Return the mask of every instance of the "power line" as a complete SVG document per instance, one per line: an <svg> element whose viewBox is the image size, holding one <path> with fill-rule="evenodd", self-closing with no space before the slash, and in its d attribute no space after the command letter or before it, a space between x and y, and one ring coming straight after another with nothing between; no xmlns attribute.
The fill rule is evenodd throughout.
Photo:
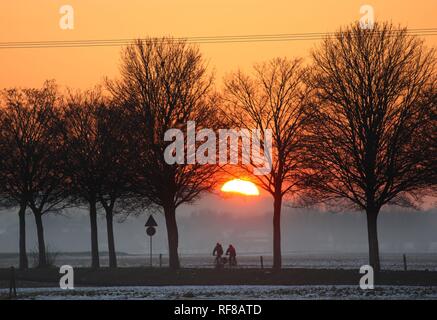
<svg viewBox="0 0 437 320"><path fill-rule="evenodd" d="M221 43L244 42L280 41L311 40L318 40L337 35L335 33L302 33L298 34L277 34L255 35L223 36L199 37L174 38L175 41L185 41L191 43ZM74 40L46 41L24 42L0 42L0 48L26 48L65 47L108 46L120 46L130 44L137 39L108 39L104 40ZM407 34L424 36L427 35L437 35L437 28L429 28L427 29L413 29L407 30ZM401 30L393 30L392 33L396 33L401 32Z"/></svg>
<svg viewBox="0 0 437 320"><path fill-rule="evenodd" d="M185 37L173 38L172 41L184 41L188 43L203 44L238 43L269 42L302 41L309 41L322 40L326 38L335 37L340 34L336 32L329 32L323 33L317 32L307 33L269 34L239 35L211 36ZM125 46L133 43L138 39L132 38L121 38L117 39L100 39L78 40L60 40L38 41L16 42L0 42L0 49L20 49L43 48L59 48L104 47ZM437 35L437 28L424 28L420 29L405 29L405 32L410 35L423 36L432 36ZM404 29L389 31L394 35L404 31ZM170 41L163 38L161 41ZM376 35L380 32L374 31ZM159 40L161 38L154 38Z"/></svg>

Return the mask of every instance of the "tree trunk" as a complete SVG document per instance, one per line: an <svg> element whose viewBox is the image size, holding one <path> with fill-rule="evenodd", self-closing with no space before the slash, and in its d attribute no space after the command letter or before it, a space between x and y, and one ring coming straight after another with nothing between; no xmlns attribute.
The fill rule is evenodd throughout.
<svg viewBox="0 0 437 320"><path fill-rule="evenodd" d="M108 243L109 263L109 267L112 268L117 268L117 260L116 256L115 245L113 227L113 212L112 208L107 208L106 210L105 208L106 214L107 231Z"/></svg>
<svg viewBox="0 0 437 320"><path fill-rule="evenodd" d="M175 213L177 212L173 204L171 204L164 207L164 211L165 215L167 232L168 237L169 257L169 267L172 269L179 269L180 265L178 253L178 230Z"/></svg>
<svg viewBox="0 0 437 320"><path fill-rule="evenodd" d="M90 216L91 238L91 247L92 263L91 267L94 268L98 268L100 267L99 258L98 239L97 218L97 211L96 202L95 200L91 200L89 204L90 206Z"/></svg>
<svg viewBox="0 0 437 320"><path fill-rule="evenodd" d="M20 203L19 216L19 268L22 269L27 269L28 267L28 261L26 249L26 230L25 223L26 225L25 219L26 203L22 203L21 205Z"/></svg>
<svg viewBox="0 0 437 320"><path fill-rule="evenodd" d="M42 215L38 212L34 212L35 221L37 230L38 245L38 249L39 257L38 267L47 267L46 249L44 237L44 233L42 219Z"/></svg>
<svg viewBox="0 0 437 320"><path fill-rule="evenodd" d="M281 269L282 265L281 248L281 216L282 198L281 194L278 193L274 195L274 203L273 226L273 269Z"/></svg>
<svg viewBox="0 0 437 320"><path fill-rule="evenodd" d="M377 224L378 211L374 210L368 210L366 213L367 216L368 232L369 258L369 262L373 269L375 273L379 272L380 270L379 247L378 243Z"/></svg>

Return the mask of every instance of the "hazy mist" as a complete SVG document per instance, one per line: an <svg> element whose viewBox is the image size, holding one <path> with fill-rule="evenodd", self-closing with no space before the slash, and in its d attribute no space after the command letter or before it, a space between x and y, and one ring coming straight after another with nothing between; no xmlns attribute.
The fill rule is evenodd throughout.
<svg viewBox="0 0 437 320"><path fill-rule="evenodd" d="M199 253L210 254L215 243L219 240L225 247L229 243L233 243L240 254L247 253L270 253L272 245L272 212L270 199L264 197L254 200L226 199L209 196L192 206L185 206L178 209L178 218L180 241L180 254ZM282 218L282 244L284 253L291 252L323 253L330 252L367 252L367 233L365 215L361 213L338 213L318 212L313 210L284 207ZM396 252L417 253L437 251L437 210L415 211L391 207L383 211L379 219L379 239L382 252ZM89 251L90 241L89 219L86 210L76 209L62 215L47 214L44 218L46 241L51 250L63 252ZM146 212L139 216L128 216L123 223L115 223L115 232L116 248L118 252L135 253L145 253L148 249L148 238L146 239L144 224L148 214ZM0 253L18 252L18 215L13 210L0 212ZM154 240L154 252L167 254L167 241L165 223L162 214L157 213L155 217L159 225ZM27 218L27 241L28 251L35 251L37 247L36 232L33 217L29 211ZM106 224L102 214L99 220L99 246L101 251L107 251Z"/></svg>

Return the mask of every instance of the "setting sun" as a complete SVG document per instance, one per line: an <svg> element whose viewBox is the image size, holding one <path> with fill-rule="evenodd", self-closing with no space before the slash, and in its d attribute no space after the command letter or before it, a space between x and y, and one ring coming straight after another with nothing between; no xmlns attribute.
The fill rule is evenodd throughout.
<svg viewBox="0 0 437 320"><path fill-rule="evenodd" d="M248 196L257 196L260 194L257 186L253 183L249 181L239 179L236 179L229 181L224 184L221 189L222 192L231 193L236 193Z"/></svg>

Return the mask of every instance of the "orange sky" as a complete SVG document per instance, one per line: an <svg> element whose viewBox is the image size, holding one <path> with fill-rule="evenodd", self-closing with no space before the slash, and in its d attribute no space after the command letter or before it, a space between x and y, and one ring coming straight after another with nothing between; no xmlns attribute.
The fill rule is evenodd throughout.
<svg viewBox="0 0 437 320"><path fill-rule="evenodd" d="M436 17L437 7L437 0L381 0L375 1L337 0L302 1L282 0L126 0L15 0L11 1L3 0L0 4L0 42L17 41L104 39L170 35L175 36L199 36L319 32L335 31L339 26L360 19L359 9L362 4L369 4L374 7L377 19L388 20L406 25L412 28L428 28L437 27ZM85 88L98 83L104 77L117 75L120 47L105 47L103 48L82 48L14 49L0 50L0 88L11 86L40 86L45 79L55 78L59 84L72 87ZM278 56L305 56L317 42L311 41L293 41L289 42L211 44L202 44L200 48L219 79L227 72L239 67L246 68L255 62ZM75 10L75 30L65 31L59 28L59 7L66 4L72 5ZM435 46L437 42L437 36L427 37L428 44Z"/></svg>

